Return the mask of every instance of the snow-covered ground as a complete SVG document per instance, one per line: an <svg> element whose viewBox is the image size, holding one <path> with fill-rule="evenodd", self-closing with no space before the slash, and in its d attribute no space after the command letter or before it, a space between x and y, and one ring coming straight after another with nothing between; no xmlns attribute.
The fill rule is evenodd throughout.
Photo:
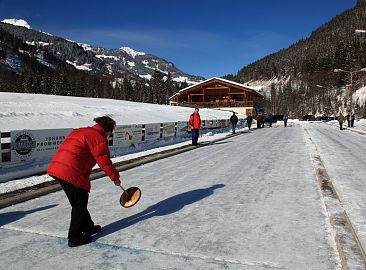
<svg viewBox="0 0 366 270"><path fill-rule="evenodd" d="M0 131L4 132L13 130L34 129L78 128L78 127L94 125L93 119L99 116L108 115L115 119L118 125L157 123L166 122L187 121L193 109L189 108L161 105L105 99L70 97L35 94L13 93L0 93ZM34 174L38 174L45 171L49 160L35 160L21 165L17 165L0 166L0 182L11 179L21 178L22 179L0 184L0 194L21 188L52 180L48 175L25 177ZM114 157L113 162L127 160L152 153L191 144L189 137L184 140L166 141L158 141L153 144L141 145L134 151L140 151L137 153L130 153ZM207 109L201 109L200 114L202 119L210 120L219 119L229 119L232 114L231 112ZM228 134L230 130L213 130L209 132L201 134L200 141L208 141L217 139ZM245 118L245 115L239 115L239 118Z"/></svg>
<svg viewBox="0 0 366 270"><path fill-rule="evenodd" d="M126 186L139 186L144 194L141 201L131 209L121 209L118 203L120 192L106 177L93 181L89 208L95 221L104 227L92 244L74 249L67 248L67 233L70 207L63 191L54 193L0 210L0 260L7 269L84 269L305 269L341 269L336 237L340 235L331 220L336 211L330 208L330 198L325 198L316 179L316 162L321 159L339 197L341 212L345 211L362 246L366 248L365 185L366 166L364 156L366 149L366 122L362 119L355 122L355 127L340 131L336 121L326 123L294 121L290 120L287 128L283 127L283 122L278 122L271 127L244 133L188 152L121 172L122 183ZM0 122L5 131L17 128L12 117L19 119L20 124L34 121L28 128L39 122L42 128L55 128L56 120L63 123L56 127L76 127L94 124L90 120L99 115L109 114L123 124L138 122L145 123L144 115L153 122L186 120L192 109L104 100L86 99L87 104L78 98L54 97L39 95L23 95L13 98L8 93L6 103L0 94ZM0 185L3 192L24 186L26 182L35 183L49 180L45 174L8 182ZM114 161L126 160L190 143L189 139L172 145L167 145L115 158ZM349 269L365 269L363 262L346 252ZM206 110L201 110L202 117L228 118L231 113ZM219 133L207 133L199 141L207 141L226 136L230 130ZM28 109L14 106L17 98L25 103L32 102ZM54 102L53 109L47 109L47 102ZM343 244L353 250L352 243L347 241ZM52 120L47 123L47 112L51 114ZM37 106L38 96L42 102Z"/></svg>
<svg viewBox="0 0 366 270"><path fill-rule="evenodd" d="M119 202L120 191L106 177L92 182L89 207L92 218L104 228L92 244L74 249L68 248L66 239L70 207L63 192L58 192L0 210L2 217L0 232L1 236L0 257L2 263L13 269L61 269L65 267L76 269L286 269L340 269L334 241L322 205L301 126L292 124L286 129L280 124L275 127L262 129L246 133L166 159L144 165L120 173L125 186L140 186L143 196L137 205L129 209L121 209Z"/></svg>
<svg viewBox="0 0 366 270"><path fill-rule="evenodd" d="M193 112L193 108L188 108L175 106L161 105L123 101L119 100L57 96L37 94L11 93L4 93L3 91L0 95L0 131L4 132L12 130L33 129L77 128L83 126L89 126L93 124L93 118L101 116L108 115L114 119L118 125L139 124L184 121L188 121L189 115ZM200 114L202 119L229 119L232 113L223 111L207 109L202 108Z"/></svg>
<svg viewBox="0 0 366 270"><path fill-rule="evenodd" d="M0 132L24 129L36 129L73 128L94 125L93 118L107 114L116 120L117 124L139 124L174 121L187 121L188 116L193 112L190 108L141 103L107 99L84 98L20 93L0 93ZM49 161L36 160L20 166L0 167L0 182L10 179L17 179L4 183L0 183L0 193L3 193L53 180L49 176L44 174L32 176L44 172ZM147 148L140 147L137 153L130 153L112 158L113 162L123 161L190 144L189 138L183 141L157 142ZM200 109L202 119L226 119L231 117L231 112L206 109ZM230 130L213 130L201 136L200 141L212 141L230 134ZM362 119L355 122L355 127L351 129L366 133L366 119ZM326 124L338 127L338 121L331 121ZM301 123L296 120L289 120L293 123ZM273 126L284 124L279 122ZM245 118L244 114L238 117Z"/></svg>

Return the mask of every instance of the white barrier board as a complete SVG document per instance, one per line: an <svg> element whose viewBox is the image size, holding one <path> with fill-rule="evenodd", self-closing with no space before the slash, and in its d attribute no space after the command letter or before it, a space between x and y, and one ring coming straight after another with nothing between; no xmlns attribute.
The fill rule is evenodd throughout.
<svg viewBox="0 0 366 270"><path fill-rule="evenodd" d="M123 125L121 126L116 126L116 127L113 133L113 146L125 145L129 145L133 143L138 143L142 141L142 125Z"/></svg>
<svg viewBox="0 0 366 270"><path fill-rule="evenodd" d="M56 152L61 144L65 139L69 133L74 129L69 128L67 129L57 129L35 130L29 130L11 131L11 161L31 160L32 159L39 158L52 157Z"/></svg>
<svg viewBox="0 0 366 270"><path fill-rule="evenodd" d="M188 129L188 122L186 121L180 121L176 123L178 124L177 125L176 136L179 137L183 137L187 135Z"/></svg>
<svg viewBox="0 0 366 270"><path fill-rule="evenodd" d="M145 141L154 140L156 140L160 138L160 130L161 124L159 123L154 123L150 124L146 124L145 127Z"/></svg>
<svg viewBox="0 0 366 270"><path fill-rule="evenodd" d="M163 123L163 138L172 137L176 136L175 135L175 122L166 122L168 123Z"/></svg>
<svg viewBox="0 0 366 270"><path fill-rule="evenodd" d="M217 124L216 126L216 120L206 120L205 125L206 125L206 129L209 129L216 128Z"/></svg>

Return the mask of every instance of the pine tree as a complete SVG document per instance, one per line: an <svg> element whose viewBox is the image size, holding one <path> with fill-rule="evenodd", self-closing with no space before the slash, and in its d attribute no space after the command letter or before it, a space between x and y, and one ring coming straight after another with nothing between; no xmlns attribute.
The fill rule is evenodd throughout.
<svg viewBox="0 0 366 270"><path fill-rule="evenodd" d="M163 73L157 70L155 70L151 80L150 83L150 90L149 97L150 103L155 103L162 104L162 102L164 98L164 88Z"/></svg>

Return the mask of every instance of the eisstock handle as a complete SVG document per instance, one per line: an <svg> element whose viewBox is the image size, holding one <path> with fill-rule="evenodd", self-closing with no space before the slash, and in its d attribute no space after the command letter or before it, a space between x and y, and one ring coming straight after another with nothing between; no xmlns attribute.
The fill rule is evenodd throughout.
<svg viewBox="0 0 366 270"><path fill-rule="evenodd" d="M123 185L119 185L120 188L125 192L127 191L121 186Z"/></svg>

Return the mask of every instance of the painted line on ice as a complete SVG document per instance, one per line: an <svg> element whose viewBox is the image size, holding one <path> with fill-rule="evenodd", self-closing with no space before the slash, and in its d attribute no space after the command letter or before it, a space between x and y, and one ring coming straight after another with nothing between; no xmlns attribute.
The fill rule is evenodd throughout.
<svg viewBox="0 0 366 270"><path fill-rule="evenodd" d="M0 226L0 229L4 229L5 230L21 232L25 233L41 235L53 237L60 238L65 238L65 236L60 234L60 235L52 233L42 232L37 231L29 229L21 228L10 225L2 225L4 226Z"/></svg>
<svg viewBox="0 0 366 270"><path fill-rule="evenodd" d="M104 246L111 247L115 249L124 249L136 252L147 252L159 254L163 255L179 257L197 259L211 262L215 262L232 264L246 266L251 266L256 267L260 266L266 268L281 269L285 269L285 267L271 262L257 262L241 261L233 259L227 259L216 257L212 257L201 255L197 255L186 253L174 252L170 251L153 249L136 247L127 246L123 245L119 246L114 244L97 242L93 242L94 245L102 247Z"/></svg>
<svg viewBox="0 0 366 270"><path fill-rule="evenodd" d="M160 250L147 248L134 247L123 245L114 245L116 244L97 242L98 241L88 244L98 248L107 247L115 249L122 249L135 252L146 252L164 255L177 257L197 259L206 261L211 262L225 263L229 264L247 266L256 267L260 266L260 267L276 269L286 269L285 267L271 262L259 262L241 261L233 259L227 259L216 257L212 257L201 255L196 255L187 253L173 252L164 250ZM21 228L9 225L5 225L0 227L0 229L11 231L15 231L29 234L33 234L51 237L68 240L63 235L57 234L38 231L29 229Z"/></svg>

